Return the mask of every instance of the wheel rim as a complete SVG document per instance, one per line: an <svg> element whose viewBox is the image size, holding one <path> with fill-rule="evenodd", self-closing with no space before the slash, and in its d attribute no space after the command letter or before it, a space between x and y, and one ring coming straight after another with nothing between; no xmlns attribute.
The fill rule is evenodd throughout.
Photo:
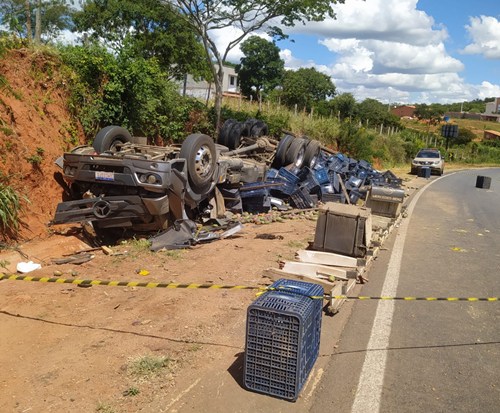
<svg viewBox="0 0 500 413"><path fill-rule="evenodd" d="M196 173L200 178L204 178L210 175L212 168L212 154L209 147L203 144L198 150L196 154L195 161L195 169Z"/></svg>
<svg viewBox="0 0 500 413"><path fill-rule="evenodd" d="M316 165L318 161L319 156L316 154L311 158L309 166L310 168L314 168Z"/></svg>
<svg viewBox="0 0 500 413"><path fill-rule="evenodd" d="M109 150L112 151L116 151L118 145L121 145L125 142L120 139L115 139L110 146Z"/></svg>
<svg viewBox="0 0 500 413"><path fill-rule="evenodd" d="M305 149L303 146L299 151L296 159L294 163L294 166L299 167L301 167L304 161Z"/></svg>

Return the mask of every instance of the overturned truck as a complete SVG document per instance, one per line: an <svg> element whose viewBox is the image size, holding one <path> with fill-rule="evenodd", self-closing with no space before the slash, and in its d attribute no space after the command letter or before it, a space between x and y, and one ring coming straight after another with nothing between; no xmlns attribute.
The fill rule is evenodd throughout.
<svg viewBox="0 0 500 413"><path fill-rule="evenodd" d="M266 123L253 119L245 122L227 121L222 127L216 143L210 136L202 134L193 134L188 136L181 145L155 146L146 144L144 138L133 137L126 129L118 126L108 126L98 132L91 146L80 146L64 154L57 162L61 168L66 186L66 200L58 205L52 224L83 222L91 223L96 233L113 230L156 231L166 229L175 221L213 215L213 208L220 208L224 201L217 188L236 189L247 183L265 182L270 164L280 167L293 162L305 163L306 141L290 136L285 137L288 151L280 150L284 143L265 136L268 132ZM308 152L309 164L317 157L320 147L316 141L312 141L315 152ZM292 149L288 147L293 141L297 142Z"/></svg>
<svg viewBox="0 0 500 413"><path fill-rule="evenodd" d="M260 120L250 119L244 122L229 119L223 125L216 141L204 134L190 134L181 145L155 146L147 145L144 138L133 137L127 130L118 126L108 126L97 134L91 146L80 146L65 154L57 161L62 169L67 191L65 201L58 205L52 224L76 223L90 223L96 234L107 238L121 235L128 229L134 232L160 232L180 221L198 221L204 218L221 218L226 211L260 213L275 208L315 208L319 202L355 203L372 198L373 207L384 214L392 216L400 211L398 205L386 205L388 201L400 205L404 196L402 181L389 171L383 173L373 169L370 163L330 151L315 140L286 133L278 140L269 137L267 125Z"/></svg>

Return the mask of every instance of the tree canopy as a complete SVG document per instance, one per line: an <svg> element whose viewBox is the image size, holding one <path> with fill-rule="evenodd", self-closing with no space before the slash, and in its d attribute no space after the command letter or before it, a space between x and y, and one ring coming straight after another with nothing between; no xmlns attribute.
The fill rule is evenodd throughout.
<svg viewBox="0 0 500 413"><path fill-rule="evenodd" d="M82 10L76 13L74 17L76 31L85 32L93 39L103 39L107 46L118 52L128 49L128 53L145 58L154 58L158 60L159 64L173 76L179 78L188 73L196 76L210 77L203 47L196 37L191 28L174 9L160 0L109 0L104 2L100 0L91 0L84 3Z"/></svg>
<svg viewBox="0 0 500 413"><path fill-rule="evenodd" d="M356 101L354 97L351 93L343 93L336 96L330 101L330 105L332 109L334 115L337 116L341 120L348 118L354 117L356 108Z"/></svg>
<svg viewBox="0 0 500 413"><path fill-rule="evenodd" d="M344 0L259 0L255 1L241 0L170 0L167 4L173 4L186 19L202 41L206 52L206 57L210 65L214 59L217 67L211 65L216 91L215 106L217 117L217 126L220 122L220 114L222 102L222 87L224 76L224 62L227 58L229 52L251 33L261 30L266 31L273 36L285 37L283 30L298 23L304 23L308 21L321 21L328 17L335 17L333 6L338 3L344 3ZM237 34L227 42L227 46L220 52L215 40L215 33L228 28L235 28Z"/></svg>
<svg viewBox="0 0 500 413"><path fill-rule="evenodd" d="M62 30L70 28L72 24L71 14L73 10L66 0L59 0L0 0L0 23L4 24L11 32L16 33L19 37L27 39L29 41L34 40L39 43L44 38L48 40L55 38Z"/></svg>
<svg viewBox="0 0 500 413"><path fill-rule="evenodd" d="M241 43L241 50L245 56L240 59L240 64L236 66L240 84L240 88L243 95L257 97L257 93L260 91L265 94L269 93L281 84L284 72L284 62L279 55L280 50L274 43L257 36L252 36Z"/></svg>
<svg viewBox="0 0 500 413"><path fill-rule="evenodd" d="M330 77L318 71L314 68L301 68L296 71L286 71L283 84L283 93L282 98L284 103L289 106L297 105L301 108L309 110L314 106L314 104L334 96L335 92L335 86Z"/></svg>

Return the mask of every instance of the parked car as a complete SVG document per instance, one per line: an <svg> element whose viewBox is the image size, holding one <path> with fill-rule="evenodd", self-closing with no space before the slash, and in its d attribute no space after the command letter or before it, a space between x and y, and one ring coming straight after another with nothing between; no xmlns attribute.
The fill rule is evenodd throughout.
<svg viewBox="0 0 500 413"><path fill-rule="evenodd" d="M439 150L435 149L421 149L412 161L411 168L411 174L417 174L419 169L423 167L429 167L432 173L434 173L438 175L442 175L444 171L444 159Z"/></svg>

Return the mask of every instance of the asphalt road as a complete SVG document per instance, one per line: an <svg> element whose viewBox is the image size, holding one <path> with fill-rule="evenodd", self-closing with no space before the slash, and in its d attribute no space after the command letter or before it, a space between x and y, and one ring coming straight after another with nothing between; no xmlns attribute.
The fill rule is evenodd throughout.
<svg viewBox="0 0 500 413"><path fill-rule="evenodd" d="M323 375L309 412L354 412L500 412L500 302L403 302L373 301L356 302L339 344ZM429 180L431 184L418 191L409 208L409 215L393 233L370 271L370 281L362 290L362 295L388 295L434 297L500 297L500 168L486 170L458 172ZM492 177L491 190L479 189L475 187L477 174Z"/></svg>

